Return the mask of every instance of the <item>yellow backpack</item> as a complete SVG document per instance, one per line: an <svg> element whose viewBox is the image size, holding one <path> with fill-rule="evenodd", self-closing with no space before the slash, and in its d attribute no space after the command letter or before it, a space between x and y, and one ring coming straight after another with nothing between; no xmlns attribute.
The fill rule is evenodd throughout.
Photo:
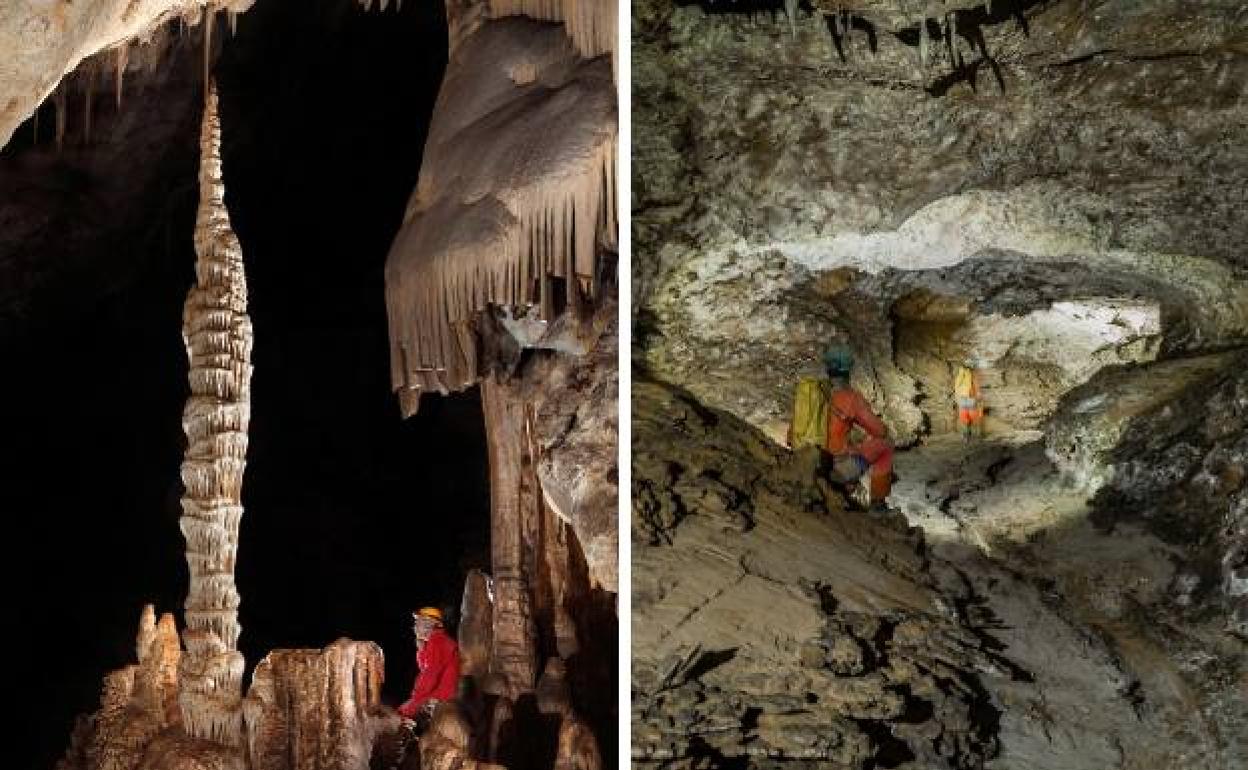
<svg viewBox="0 0 1248 770"><path fill-rule="evenodd" d="M966 366L960 366L955 374L954 387L954 393L956 397L965 398L977 398L979 394L976 386L974 372Z"/></svg>
<svg viewBox="0 0 1248 770"><path fill-rule="evenodd" d="M795 390L793 417L791 431L792 448L796 449L811 445L823 447L826 441L828 411L831 401L832 389L829 381L821 378L808 377L800 380Z"/></svg>

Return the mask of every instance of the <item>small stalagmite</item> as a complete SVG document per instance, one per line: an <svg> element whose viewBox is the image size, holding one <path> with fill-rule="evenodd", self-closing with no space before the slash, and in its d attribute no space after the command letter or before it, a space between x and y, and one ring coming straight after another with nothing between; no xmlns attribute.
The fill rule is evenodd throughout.
<svg viewBox="0 0 1248 770"><path fill-rule="evenodd" d="M247 752L251 770L363 770L368 767L376 735L385 727L385 710L379 705L385 662L380 648L374 643L340 639L323 650L287 649L273 651L257 665L244 705L248 740Z"/></svg>
<svg viewBox="0 0 1248 770"><path fill-rule="evenodd" d="M182 417L188 444L181 472L184 487L182 524L191 583L185 605L187 650L180 665L180 702L187 734L236 747L242 745L241 681L245 662L237 650L239 597L233 579L242 506L240 496L247 444L252 336L241 247L232 229L224 202L216 90L208 86L201 136L200 201L195 231L196 281L185 303L182 331L190 364L190 395Z"/></svg>
<svg viewBox="0 0 1248 770"><path fill-rule="evenodd" d="M163 734L180 732L175 728L181 719L177 706L177 666L181 654L179 638L172 614L166 613L157 621L154 607L149 604L141 612L135 646L137 662L104 676L99 710L76 725L69 749L57 766L59 770L132 770L140 766L154 741Z"/></svg>
<svg viewBox="0 0 1248 770"><path fill-rule="evenodd" d="M471 729L458 703L448 700L439 706L427 732L420 740L420 766L422 770L504 770L503 766L470 757L470 745L472 741Z"/></svg>
<svg viewBox="0 0 1248 770"><path fill-rule="evenodd" d="M603 766L601 754L597 741L592 732L586 724L574 715L567 715L561 724L554 770L601 770Z"/></svg>
<svg viewBox="0 0 1248 770"><path fill-rule="evenodd" d="M467 574L461 606L461 619L457 635L460 649L460 671L462 676L471 676L480 681L489 671L492 642L493 609L491 599L490 578L480 571L473 569Z"/></svg>

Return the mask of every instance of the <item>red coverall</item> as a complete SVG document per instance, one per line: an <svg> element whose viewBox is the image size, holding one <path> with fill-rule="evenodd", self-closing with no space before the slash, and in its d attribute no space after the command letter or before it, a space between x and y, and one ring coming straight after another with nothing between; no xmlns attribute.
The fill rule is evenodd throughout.
<svg viewBox="0 0 1248 770"><path fill-rule="evenodd" d="M863 396L850 387L833 392L829 411L826 448L832 455L853 454L862 456L869 463L870 495L872 502L882 502L888 495L891 488L893 446L887 438L887 429L880 419L876 416ZM859 445L850 446L849 435L855 424L862 428L868 435Z"/></svg>
<svg viewBox="0 0 1248 770"><path fill-rule="evenodd" d="M455 697L458 683L459 669L458 647L456 642L448 636L442 628L435 628L428 639L415 655L419 671L409 699L398 708L398 714L412 720L428 700L448 700Z"/></svg>

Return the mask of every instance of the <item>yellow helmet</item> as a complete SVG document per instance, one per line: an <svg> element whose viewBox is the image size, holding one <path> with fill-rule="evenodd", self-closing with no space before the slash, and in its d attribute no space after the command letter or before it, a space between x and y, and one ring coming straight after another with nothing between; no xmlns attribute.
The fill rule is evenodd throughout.
<svg viewBox="0 0 1248 770"><path fill-rule="evenodd" d="M443 621L443 615L440 609L433 607L423 607L413 613L414 617L426 618L435 621L438 625L442 625Z"/></svg>

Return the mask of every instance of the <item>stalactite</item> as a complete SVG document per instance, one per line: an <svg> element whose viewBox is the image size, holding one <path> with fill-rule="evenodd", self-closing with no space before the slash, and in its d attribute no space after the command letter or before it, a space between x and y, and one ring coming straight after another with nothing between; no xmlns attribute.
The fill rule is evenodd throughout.
<svg viewBox="0 0 1248 770"><path fill-rule="evenodd" d="M183 317L183 333L190 365L191 395L184 410L183 427L189 441L181 473L184 486L182 526L191 581L186 602L186 655L182 658L180 702L187 734L234 746L242 745L240 686L245 661L237 650L239 597L234 584L234 566L242 508L240 501L247 443L252 334L241 248L230 226L221 173L220 133L215 86L208 82L201 138L200 203L195 230L196 284L188 294Z"/></svg>
<svg viewBox="0 0 1248 770"><path fill-rule="evenodd" d="M32 144L37 145L39 140L39 110L37 107L32 116Z"/></svg>
<svg viewBox="0 0 1248 770"><path fill-rule="evenodd" d="M54 98L55 118L55 136L56 148L59 153L63 149L64 139L66 129L67 113L66 84L63 82L57 86Z"/></svg>
<svg viewBox="0 0 1248 770"><path fill-rule="evenodd" d="M927 28L927 21L925 17L919 24L919 47L920 69L926 70L928 61L929 43L929 38Z"/></svg>
<svg viewBox="0 0 1248 770"><path fill-rule="evenodd" d="M599 243L614 244L617 225L615 210L615 165L618 158L615 132L605 136L581 168L581 175L548 180L532 194L513 201L517 223L494 250L449 251L427 255L419 266L386 282L396 389L400 390L405 416L414 412L423 391L447 392L470 386L478 380L476 346L467 330L475 315L489 303L508 306L531 305L553 309L553 302L542 303L541 291L546 276L562 279L567 303L574 310L586 299L595 299Z"/></svg>
<svg viewBox="0 0 1248 770"><path fill-rule="evenodd" d="M853 57L852 42L852 18L848 11L844 11L841 25L844 31L842 39L842 48L847 61L852 61Z"/></svg>
<svg viewBox="0 0 1248 770"><path fill-rule="evenodd" d="M115 97L116 107L120 110L122 102L122 96L124 76L128 62L129 52L129 42L122 42L115 50Z"/></svg>
<svg viewBox="0 0 1248 770"><path fill-rule="evenodd" d="M203 81L206 94L210 78L210 72L212 52L212 41L213 29L216 16L215 8L210 4L205 5L202 12L203 34Z"/></svg>
<svg viewBox="0 0 1248 770"><path fill-rule="evenodd" d="M960 46L958 46L957 25L957 13L953 11L950 15L950 44L951 62L954 67L961 66Z"/></svg>
<svg viewBox="0 0 1248 770"><path fill-rule="evenodd" d="M785 9L793 38L797 39L796 17L800 0L785 0Z"/></svg>

